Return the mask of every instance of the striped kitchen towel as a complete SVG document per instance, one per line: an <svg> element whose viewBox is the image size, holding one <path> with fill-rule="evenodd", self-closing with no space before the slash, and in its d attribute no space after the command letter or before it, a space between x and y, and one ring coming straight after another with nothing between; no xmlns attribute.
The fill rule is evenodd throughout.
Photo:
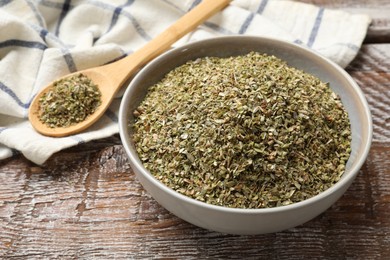
<svg viewBox="0 0 390 260"><path fill-rule="evenodd" d="M34 163L43 164L54 152L92 140L110 136L118 132L117 121L120 93L102 119L84 133L62 138L53 138L42 136L34 131L27 118L30 102L39 89L62 75L110 62L135 51L200 2L200 0L88 0L80 1L60 0L0 0L0 160L21 153ZM234 0L229 6L206 22L196 30L182 38L174 45L178 46L186 42L223 35L243 34L273 37L308 46L344 67L348 65L358 52L366 33L370 20L368 16L321 8L297 1L271 0Z"/></svg>

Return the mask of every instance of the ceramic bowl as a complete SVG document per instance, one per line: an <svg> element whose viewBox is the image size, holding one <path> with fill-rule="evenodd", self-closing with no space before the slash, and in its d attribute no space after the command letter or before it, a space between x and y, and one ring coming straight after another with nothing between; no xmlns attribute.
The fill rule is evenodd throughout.
<svg viewBox="0 0 390 260"><path fill-rule="evenodd" d="M128 156L132 168L142 185L158 203L177 216L190 223L203 228L220 232L234 234L260 234L280 231L294 227L307 222L326 210L340 198L354 180L366 158L370 148L372 135L372 120L368 105L362 91L349 75L339 66L308 49L301 46L274 39L248 36L227 36L195 42L171 50L156 58L141 70L132 80L123 97L120 108L119 117L119 123L121 140ZM291 66L298 68L315 75L323 81L330 83L330 87L341 97L342 102L349 114L352 133L351 154L346 166L346 171L340 180L334 185L325 191L309 199L289 205L272 208L250 209L229 208L207 204L185 196L174 191L157 180L143 166L133 145L131 124L133 120L132 113L144 98L150 86L158 81L171 70L187 61L206 56L215 56L222 57L246 54L251 51L255 51L274 55L286 61Z"/></svg>

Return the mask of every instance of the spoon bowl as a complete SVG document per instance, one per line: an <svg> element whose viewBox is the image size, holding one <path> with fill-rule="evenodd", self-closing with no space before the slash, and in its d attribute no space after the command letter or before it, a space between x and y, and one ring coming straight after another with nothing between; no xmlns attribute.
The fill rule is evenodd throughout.
<svg viewBox="0 0 390 260"><path fill-rule="evenodd" d="M73 73L63 77L63 79L67 78L73 75L82 73L94 82L98 87L101 92L101 104L94 113L89 116L82 122L66 127L57 127L51 128L39 120L39 108L40 110L39 100L42 95L50 90L53 86L54 82L50 84L39 92L35 97L32 102L29 109L29 118L30 122L36 131L46 136L61 137L78 133L86 129L98 120L104 113L112 102L113 98L122 85L144 65L162 53L170 48L172 44L194 29L214 14L222 9L230 3L230 0L204 0L199 4L187 13L167 29L140 49L128 56L110 64Z"/></svg>
<svg viewBox="0 0 390 260"><path fill-rule="evenodd" d="M86 76L94 82L98 83L99 89L101 93L101 103L93 114L89 116L83 121L77 124L71 125L67 127L50 127L44 123L39 119L39 112L40 108L39 99L45 94L53 88L54 82L45 87L39 94L35 96L31 104L29 112L29 118L30 122L37 131L42 134L48 136L57 137L61 137L71 135L82 131L86 129L97 121L105 112L108 108L116 92L115 83L108 75L100 70L96 69L89 69L81 72L77 72L67 75L62 78L67 78L73 75L81 73Z"/></svg>

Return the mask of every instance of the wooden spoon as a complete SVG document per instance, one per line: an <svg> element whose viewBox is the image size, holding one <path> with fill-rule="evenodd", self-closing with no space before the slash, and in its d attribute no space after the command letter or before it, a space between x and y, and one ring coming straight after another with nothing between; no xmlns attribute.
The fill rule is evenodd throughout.
<svg viewBox="0 0 390 260"><path fill-rule="evenodd" d="M98 85L102 95L102 102L98 109L84 121L67 127L62 127L50 128L39 120L39 98L53 87L53 82L36 95L31 104L29 111L29 118L30 122L36 131L44 135L56 137L66 136L80 132L89 127L101 117L109 106L115 95L122 85L144 65L171 47L172 44L191 31L206 20L229 4L230 0L204 0L190 11L183 16L166 30L149 42L143 47L129 56L115 62L102 66L88 69L67 75L62 78L66 78L71 75L81 73L85 75Z"/></svg>

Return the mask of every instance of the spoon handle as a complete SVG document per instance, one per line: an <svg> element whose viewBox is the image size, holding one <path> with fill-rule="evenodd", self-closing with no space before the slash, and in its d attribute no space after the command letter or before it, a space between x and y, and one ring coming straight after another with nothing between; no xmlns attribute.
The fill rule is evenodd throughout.
<svg viewBox="0 0 390 260"><path fill-rule="evenodd" d="M113 81L118 82L118 90L126 80L127 80L143 66L148 62L170 48L172 44L194 29L206 20L229 4L231 0L204 0L190 11L183 16L168 28L141 48L132 54L118 61L101 67L105 72L109 74Z"/></svg>

